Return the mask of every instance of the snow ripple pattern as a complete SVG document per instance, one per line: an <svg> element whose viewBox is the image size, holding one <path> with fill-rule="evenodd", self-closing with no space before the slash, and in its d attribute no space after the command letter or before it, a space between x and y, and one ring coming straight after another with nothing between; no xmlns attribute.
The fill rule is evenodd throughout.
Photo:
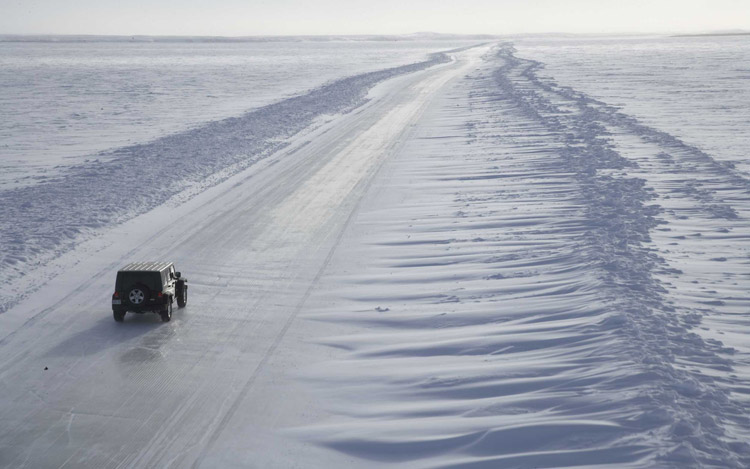
<svg viewBox="0 0 750 469"><path fill-rule="evenodd" d="M420 70L450 60L446 53L436 53L425 61L344 78L304 94L253 110L242 116L211 122L201 127L161 138L149 143L125 147L97 155L88 163L66 169L60 177L29 187L22 187L0 192L0 283L5 284L66 251L99 228L124 221L164 203L173 196L185 190L196 192L220 182L288 145L288 138L313 124L319 116L348 112L365 102L368 90L378 83L391 77ZM0 298L0 314L18 300L12 293Z"/></svg>
<svg viewBox="0 0 750 469"><path fill-rule="evenodd" d="M636 177L644 169L618 141L624 138L654 147L653 165L663 164L668 154L681 156L663 171L683 172L695 183L682 192L693 216L747 228L748 181L728 166L672 136L649 127L607 105L535 74L542 64L516 57L508 44L486 66L451 91L429 127L404 149L389 171L393 204L368 209L365 205L353 229L364 238L341 248L348 275L324 277L323 284L339 294L335 305L323 297L312 318L357 326L360 333L328 338L324 343L347 350L349 355L310 374L311 381L338 404L334 410L345 419L311 429L309 439L374 464L384 461L409 467L749 467L748 402L736 396L748 393L748 380L735 376L734 350L695 332L707 310L685 306L664 276L683 274L670 266L669 252L652 239L652 233L668 229L673 210L662 207L665 174Z"/></svg>

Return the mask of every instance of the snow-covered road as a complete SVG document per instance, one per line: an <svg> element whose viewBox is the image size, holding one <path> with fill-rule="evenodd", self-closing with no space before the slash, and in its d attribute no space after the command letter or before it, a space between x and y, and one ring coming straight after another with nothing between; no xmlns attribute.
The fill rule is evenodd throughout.
<svg viewBox="0 0 750 469"><path fill-rule="evenodd" d="M389 80L373 89L369 103L295 139L290 147L184 203L177 198L82 245L54 262L62 273L36 294L0 316L0 466L51 467L139 467L245 465L264 467L293 465L300 457L288 441L278 442L277 428L313 421L319 413L304 389L290 382L292 373L310 358L303 337L307 327L294 320L361 196L383 160L397 148L437 91L472 68L485 48L455 53L453 61ZM169 324L160 324L157 316L127 316L125 324L115 324L108 307L116 268L132 259L173 259L190 282L190 302Z"/></svg>
<svg viewBox="0 0 750 469"><path fill-rule="evenodd" d="M750 348L747 344L750 234L750 183L745 174L677 138L537 73L542 64L519 56L509 44L454 52L450 61L383 81L370 92L371 100L347 114L322 120L292 138L289 145L209 189L190 187L157 208L100 234L36 271L44 287L0 316L0 466L21 467L477 467L748 467L750 463ZM122 325L112 321L108 303L117 267L136 259L171 259L190 280L190 303L165 325L155 316L128 316Z"/></svg>

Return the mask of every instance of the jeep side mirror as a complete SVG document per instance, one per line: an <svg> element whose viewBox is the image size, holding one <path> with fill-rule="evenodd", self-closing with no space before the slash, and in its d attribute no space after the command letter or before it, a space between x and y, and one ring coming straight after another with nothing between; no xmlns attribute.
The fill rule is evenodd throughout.
<svg viewBox="0 0 750 469"><path fill-rule="evenodd" d="M175 276L176 278L180 278L181 276L181 272L175 272Z"/></svg>

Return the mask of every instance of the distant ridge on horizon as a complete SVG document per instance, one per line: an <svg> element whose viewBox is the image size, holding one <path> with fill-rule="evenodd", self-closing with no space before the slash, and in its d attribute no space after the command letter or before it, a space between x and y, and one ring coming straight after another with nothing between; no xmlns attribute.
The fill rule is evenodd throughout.
<svg viewBox="0 0 750 469"><path fill-rule="evenodd" d="M443 33L424 31L405 34L317 35L266 35L244 36L211 36L153 35L107 35L85 34L0 34L0 43L7 42L72 43L103 42L124 43L232 43L275 42L336 42L397 41L440 40L486 40L509 39L528 37L569 37L658 35L668 37L711 37L750 36L750 30L742 30L738 29L695 33L671 33L667 32L657 33L653 32L611 33L567 33L563 32L500 34L469 34Z"/></svg>
<svg viewBox="0 0 750 469"><path fill-rule="evenodd" d="M207 43L215 42L226 43L259 42L299 42L358 41L403 41L424 40L477 39L485 40L498 38L501 36L486 34L458 34L427 32L419 32L410 34L392 35L365 34L361 35L270 35L248 36L189 36L167 35L94 35L82 34L78 35L60 34L0 34L0 42L72 42L136 42L140 43L157 42L184 42Z"/></svg>
<svg viewBox="0 0 750 469"><path fill-rule="evenodd" d="M735 29L737 30L726 30L712 31L700 33L689 33L675 34L671 37L697 37L720 36L746 36L750 35L750 30Z"/></svg>

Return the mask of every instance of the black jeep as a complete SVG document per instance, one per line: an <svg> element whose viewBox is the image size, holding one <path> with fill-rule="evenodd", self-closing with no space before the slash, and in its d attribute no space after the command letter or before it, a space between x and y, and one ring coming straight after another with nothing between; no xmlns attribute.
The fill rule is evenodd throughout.
<svg viewBox="0 0 750 469"><path fill-rule="evenodd" d="M187 302L187 279L183 278L180 272L176 272L172 262L137 262L126 265L117 272L115 291L112 297L112 305L114 320L121 323L128 311L136 313L154 312L160 314L162 321L167 322L171 320L172 312L172 303L176 300L179 307L184 307Z"/></svg>

